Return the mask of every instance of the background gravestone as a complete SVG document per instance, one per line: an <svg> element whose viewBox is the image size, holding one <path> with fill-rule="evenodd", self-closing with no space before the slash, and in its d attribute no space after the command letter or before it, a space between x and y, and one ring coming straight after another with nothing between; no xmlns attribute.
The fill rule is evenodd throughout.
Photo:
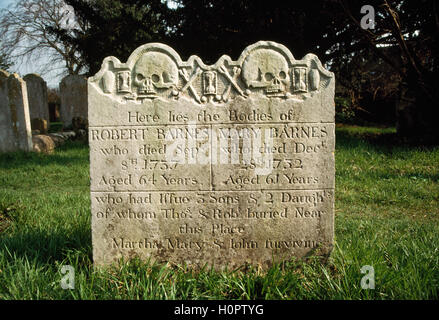
<svg viewBox="0 0 439 320"><path fill-rule="evenodd" d="M60 117L65 127L72 126L72 118L78 117L86 120L88 116L87 97L87 80L85 77L78 75L68 75L62 79L59 86L60 90L61 105L60 108Z"/></svg>
<svg viewBox="0 0 439 320"><path fill-rule="evenodd" d="M33 118L31 121L31 126L33 131L38 131L39 134L44 134L48 133L48 127L47 120L39 118Z"/></svg>
<svg viewBox="0 0 439 320"><path fill-rule="evenodd" d="M105 58L100 71L88 80L89 126L93 252L95 264L99 265L134 257L188 264L197 268L206 263L220 269L226 266L231 268L248 263L268 267L272 262L315 254L327 257L332 250L334 227L334 148L335 144L334 107L334 75L324 69L316 56L309 54L297 61L287 48L277 43L261 41L246 48L236 62L224 55L213 65L205 65L196 55L183 62L174 49L162 44L146 44L135 50L124 64L114 57Z"/></svg>
<svg viewBox="0 0 439 320"><path fill-rule="evenodd" d="M22 78L26 83L28 95L29 111L30 112L31 126L33 130L36 129L40 130L42 128L36 128L32 126L34 119L41 119L47 121L47 127L50 127L50 122L48 102L47 91L47 85L43 78L36 74L28 74Z"/></svg>
<svg viewBox="0 0 439 320"><path fill-rule="evenodd" d="M21 150L28 151L32 151L32 139L28 105L26 83L15 73L11 75L7 71L0 70L0 152L4 152Z"/></svg>

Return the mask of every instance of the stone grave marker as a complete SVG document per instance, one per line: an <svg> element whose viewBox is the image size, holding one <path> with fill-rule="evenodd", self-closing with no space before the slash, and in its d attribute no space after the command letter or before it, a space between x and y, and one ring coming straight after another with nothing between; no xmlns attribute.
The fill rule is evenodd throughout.
<svg viewBox="0 0 439 320"><path fill-rule="evenodd" d="M10 74L4 70L0 70L0 152L19 151L17 150L32 151L33 147L27 94L26 82L16 74Z"/></svg>
<svg viewBox="0 0 439 320"><path fill-rule="evenodd" d="M59 86L60 90L60 97L61 101L60 112L60 118L64 125L64 127L68 127L72 125L72 119L76 117L82 118L86 120L88 115L87 94L87 79L80 75L68 75L62 79Z"/></svg>
<svg viewBox="0 0 439 320"><path fill-rule="evenodd" d="M41 119L46 121L48 127L50 120L49 115L49 111L47 95L47 85L43 78L42 78L37 74L28 74L22 78L26 83L28 95L29 111L30 112L31 126L33 130L39 130L41 129L33 126L34 122L31 122L35 119ZM37 124L37 122L34 123Z"/></svg>
<svg viewBox="0 0 439 320"><path fill-rule="evenodd" d="M32 130L37 130L39 134L44 134L48 133L48 124L46 119L38 118L33 118L31 121L31 126Z"/></svg>
<svg viewBox="0 0 439 320"><path fill-rule="evenodd" d="M334 75L323 68L318 58L311 53L297 61L285 46L272 42L261 41L246 48L236 62L224 55L213 65L205 65L199 57L192 56L184 62L171 47L157 43L146 44L136 49L124 64L114 57L107 57L96 75L88 79L89 128L93 253L95 265L103 265L132 257L189 265L197 269L207 263L217 269L232 268L247 264L268 268L273 262L314 255L329 256L333 246L334 222L334 129Z"/></svg>

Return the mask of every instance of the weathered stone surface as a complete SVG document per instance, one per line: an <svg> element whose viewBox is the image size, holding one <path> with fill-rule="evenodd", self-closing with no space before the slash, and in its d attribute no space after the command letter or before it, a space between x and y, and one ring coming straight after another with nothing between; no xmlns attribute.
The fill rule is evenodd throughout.
<svg viewBox="0 0 439 320"><path fill-rule="evenodd" d="M42 134L46 134L48 131L48 123L46 119L38 118L33 118L31 121L31 126L32 130L36 130L40 133Z"/></svg>
<svg viewBox="0 0 439 320"><path fill-rule="evenodd" d="M5 152L21 150L28 151L32 151L32 139L27 94L26 83L15 73L11 75L5 71L0 70L0 152Z"/></svg>
<svg viewBox="0 0 439 320"><path fill-rule="evenodd" d="M38 152L45 153L49 153L47 154L53 153L54 150L56 146L56 144L54 140L50 135L39 134L37 135L33 135L32 137L33 147L33 151Z"/></svg>
<svg viewBox="0 0 439 320"><path fill-rule="evenodd" d="M64 127L68 127L72 125L72 119L75 117L80 117L86 119L88 115L87 96L87 80L85 77L78 75L69 75L63 78L59 86L60 90L61 101L60 114L61 121L64 123Z"/></svg>
<svg viewBox="0 0 439 320"><path fill-rule="evenodd" d="M72 128L74 131L83 130L88 130L88 121L86 118L78 117L74 117L72 120Z"/></svg>
<svg viewBox="0 0 439 320"><path fill-rule="evenodd" d="M333 246L334 192L334 91L335 79L332 73L324 69L316 56L309 54L297 61L287 48L277 43L261 41L246 48L236 62L224 55L213 65L205 65L196 55L183 62L174 50L163 44L147 44L136 49L125 64L113 57L105 58L100 71L88 80L89 126L93 249L94 262L98 265L108 264L122 258L138 257L199 267L207 263L219 269L236 267L247 263L267 267L273 262L296 257L300 258L313 254L328 256Z"/></svg>
<svg viewBox="0 0 439 320"><path fill-rule="evenodd" d="M48 153L52 153L55 148L63 144L68 140L76 137L76 133L72 131L68 131L64 132L55 133L47 134L37 134L32 136L33 146L33 151L37 152Z"/></svg>
<svg viewBox="0 0 439 320"><path fill-rule="evenodd" d="M32 120L36 118L46 120L48 126L50 121L47 94L47 85L43 78L42 78L37 74L28 74L22 78L25 80L28 94L28 99L31 124L32 129L40 129L33 127L34 122L33 124Z"/></svg>

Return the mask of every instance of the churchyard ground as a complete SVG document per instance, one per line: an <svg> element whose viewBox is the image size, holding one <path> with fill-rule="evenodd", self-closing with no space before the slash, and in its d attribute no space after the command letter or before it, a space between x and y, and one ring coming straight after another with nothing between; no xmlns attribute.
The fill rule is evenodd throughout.
<svg viewBox="0 0 439 320"><path fill-rule="evenodd" d="M393 142L394 129L384 129L368 127L338 126L336 132L335 246L330 259L326 265L313 258L304 261L291 261L264 271L255 269L218 272L206 268L196 273L181 266L157 265L133 261L119 268L95 271L92 260L89 167L89 150L86 144L78 141L69 142L50 155L19 152L0 154L0 299L439 299L439 147L413 147ZM74 289L62 289L61 282L64 276L60 269L65 265L72 266L75 274ZM374 289L363 289L361 283L364 276L360 269L365 266L372 266L374 273Z"/></svg>

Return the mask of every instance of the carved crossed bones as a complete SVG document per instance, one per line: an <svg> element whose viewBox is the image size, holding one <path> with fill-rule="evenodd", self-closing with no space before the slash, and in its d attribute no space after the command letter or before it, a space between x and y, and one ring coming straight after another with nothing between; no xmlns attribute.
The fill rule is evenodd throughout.
<svg viewBox="0 0 439 320"><path fill-rule="evenodd" d="M233 83L229 82L228 86L224 92L222 96L222 100L225 102L227 102L229 98L231 89L232 88L232 84ZM236 82L241 72L241 68L237 67L234 67L233 70L233 80Z"/></svg>
<svg viewBox="0 0 439 320"><path fill-rule="evenodd" d="M179 70L179 74L183 77L186 82L186 83L180 91L183 92L188 89L190 90L193 95L195 99L198 103L201 103L200 97L199 96L195 89L193 88L192 83L199 75L202 71L200 68L197 68L195 72L192 74L190 78L186 70L187 69L181 69Z"/></svg>
<svg viewBox="0 0 439 320"><path fill-rule="evenodd" d="M241 67L233 67L233 76L230 75L226 67L223 64L218 70L228 79L229 83L228 87L227 87L222 96L222 100L226 102L230 96L230 92L232 87L241 95L245 97L246 95L242 90L237 83L237 80L241 72ZM196 68L195 72L189 77L188 73L186 69L180 69L179 73L186 82L185 85L178 91L183 92L189 89L195 99L198 103L202 103L201 99L194 87L192 85L193 81L203 72L200 68Z"/></svg>
<svg viewBox="0 0 439 320"><path fill-rule="evenodd" d="M241 71L242 70L238 67L235 67L233 70L234 74L233 78L232 78L224 65L221 65L218 70L230 81L229 87L233 86L237 92L241 95L245 97L246 96L245 94L236 82L237 79ZM230 92L230 89L228 88L225 90L229 92L226 94L227 99Z"/></svg>

